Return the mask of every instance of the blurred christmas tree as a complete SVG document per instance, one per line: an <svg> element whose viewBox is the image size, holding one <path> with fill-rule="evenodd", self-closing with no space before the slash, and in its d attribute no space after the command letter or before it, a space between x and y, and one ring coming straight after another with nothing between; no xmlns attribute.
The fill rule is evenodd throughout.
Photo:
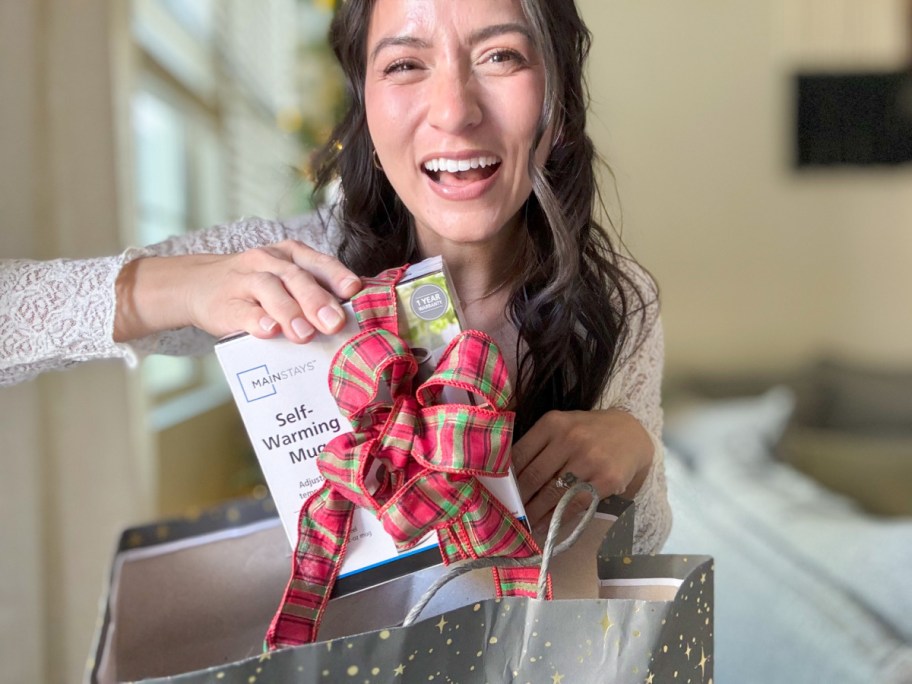
<svg viewBox="0 0 912 684"><path fill-rule="evenodd" d="M302 154L296 169L305 186L307 195L312 191L313 177L311 163L313 153L329 141L334 126L343 114L346 103L344 77L327 42L327 32L337 0L299 0L299 42L297 71L298 91L301 95L296 106L283 108L279 113L277 124L284 132L297 135L302 147Z"/></svg>

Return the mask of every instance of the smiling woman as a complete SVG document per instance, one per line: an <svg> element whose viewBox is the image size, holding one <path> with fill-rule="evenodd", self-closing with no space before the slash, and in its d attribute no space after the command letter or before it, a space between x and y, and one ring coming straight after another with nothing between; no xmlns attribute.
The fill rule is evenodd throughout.
<svg viewBox="0 0 912 684"><path fill-rule="evenodd" d="M521 222L519 211L531 192L530 157L544 97L545 69L518 3L475 0L465 3L422 2L416 6L380 0L374 8L366 43L368 56L364 90L368 128L385 175L413 216L419 250L443 254L453 272L466 268L497 274L483 261L504 263L501 257L518 236ZM549 139L543 139L537 146L534 163L542 168L549 152ZM475 292L484 292L492 286L484 277L472 277Z"/></svg>
<svg viewBox="0 0 912 684"><path fill-rule="evenodd" d="M33 315L43 273L49 269L65 280L95 269L94 285L79 287L61 310L45 310L42 330L58 329L59 320L78 322L65 336L37 340L34 324L5 327L1 345L16 351L0 366L0 381L11 382L80 360L145 352L188 353L212 342L210 337L243 330L261 338L283 334L299 344L340 328L344 314L339 302L360 290L360 276L440 253L447 262L469 326L489 333L503 350L515 392L517 438L513 449L514 465L531 523L546 522L562 492L557 483L574 478L591 481L602 495L623 493L639 501L635 547L639 553L659 550L670 527L662 460L660 391L663 347L655 284L642 268L618 251L593 217L596 207L595 152L585 130L588 103L582 76L590 38L573 2L521 0L347 0L339 5L329 37L345 74L350 106L316 161L318 192L339 181L336 204L314 215L283 222L254 219L195 233L98 262L8 263L0 273L14 322Z"/></svg>

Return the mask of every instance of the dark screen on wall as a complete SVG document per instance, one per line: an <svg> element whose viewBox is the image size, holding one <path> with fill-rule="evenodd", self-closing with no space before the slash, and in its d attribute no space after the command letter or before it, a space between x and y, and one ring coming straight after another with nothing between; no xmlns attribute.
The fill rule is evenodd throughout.
<svg viewBox="0 0 912 684"><path fill-rule="evenodd" d="M797 94L796 161L798 167L890 165L912 162L912 72L835 75L803 74L797 76Z"/></svg>

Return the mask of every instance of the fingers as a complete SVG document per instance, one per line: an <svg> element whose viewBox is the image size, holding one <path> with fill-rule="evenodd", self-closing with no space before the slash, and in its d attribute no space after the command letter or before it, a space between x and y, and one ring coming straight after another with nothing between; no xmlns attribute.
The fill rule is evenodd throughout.
<svg viewBox="0 0 912 684"><path fill-rule="evenodd" d="M528 520L533 529L547 524L556 506L567 490L556 485L557 478L570 471L580 480L592 483L601 498L624 491L641 468L638 431L644 432L635 420L606 411L552 411L543 416L513 448L514 470L525 507ZM568 516L578 513L589 505L589 496L580 494L576 497L566 510Z"/></svg>
<svg viewBox="0 0 912 684"><path fill-rule="evenodd" d="M249 286L248 309L243 315L246 322L245 329L258 337L268 337L280 331L289 339L298 342L308 342L318 332L329 334L337 332L344 324L345 314L336 296L349 298L361 289L361 280L334 257L317 252L299 242L287 241L273 246L251 250L243 255L247 261Z"/></svg>
<svg viewBox="0 0 912 684"><path fill-rule="evenodd" d="M566 490L556 486L556 477L535 493L529 502L525 503L525 509L530 526L535 530L548 522L555 508Z"/></svg>
<svg viewBox="0 0 912 684"><path fill-rule="evenodd" d="M514 471L525 504L540 489L557 475L567 460L566 455L562 456L557 441L559 413L555 411L545 415L513 446L512 453Z"/></svg>
<svg viewBox="0 0 912 684"><path fill-rule="evenodd" d="M566 467L569 455L562 447L560 437L560 424L562 416L558 411L546 413L514 446L513 452L514 471L530 525L534 528L543 522L551 513L564 492L553 484Z"/></svg>
<svg viewBox="0 0 912 684"><path fill-rule="evenodd" d="M294 296L290 293L286 283L280 277L267 273L257 273L251 277L255 282L252 288L256 295L256 300L249 302L250 310L245 314L248 318L247 327L253 330L256 336L269 337L281 331L291 341L306 342L313 338L317 330ZM322 332L333 332L333 330L327 329ZM319 290L327 296L325 291Z"/></svg>
<svg viewBox="0 0 912 684"><path fill-rule="evenodd" d="M318 284L326 290L343 299L348 299L355 295L362 287L361 279L336 258L332 256L313 249L303 243L291 239L272 246L272 248L299 268L311 275Z"/></svg>
<svg viewBox="0 0 912 684"><path fill-rule="evenodd" d="M529 523L534 529L547 525L556 507L569 488L560 485L557 480L566 473L570 472L577 477L579 482L588 482L594 486L598 492L602 492L602 485L600 476L590 469L585 462L581 461L573 465L567 463L553 474L529 499L524 505ZM569 518L585 509L589 504L590 498L589 494L581 493L574 497L568 506L564 514L565 518Z"/></svg>

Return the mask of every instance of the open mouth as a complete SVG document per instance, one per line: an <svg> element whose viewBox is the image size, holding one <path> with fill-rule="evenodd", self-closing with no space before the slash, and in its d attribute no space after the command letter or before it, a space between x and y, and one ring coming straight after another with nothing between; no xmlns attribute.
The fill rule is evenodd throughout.
<svg viewBox="0 0 912 684"><path fill-rule="evenodd" d="M458 187L485 180L494 175L502 163L499 158L491 156L483 156L467 159L458 160L446 158L438 158L429 160L422 165L422 171L436 183L447 186Z"/></svg>

